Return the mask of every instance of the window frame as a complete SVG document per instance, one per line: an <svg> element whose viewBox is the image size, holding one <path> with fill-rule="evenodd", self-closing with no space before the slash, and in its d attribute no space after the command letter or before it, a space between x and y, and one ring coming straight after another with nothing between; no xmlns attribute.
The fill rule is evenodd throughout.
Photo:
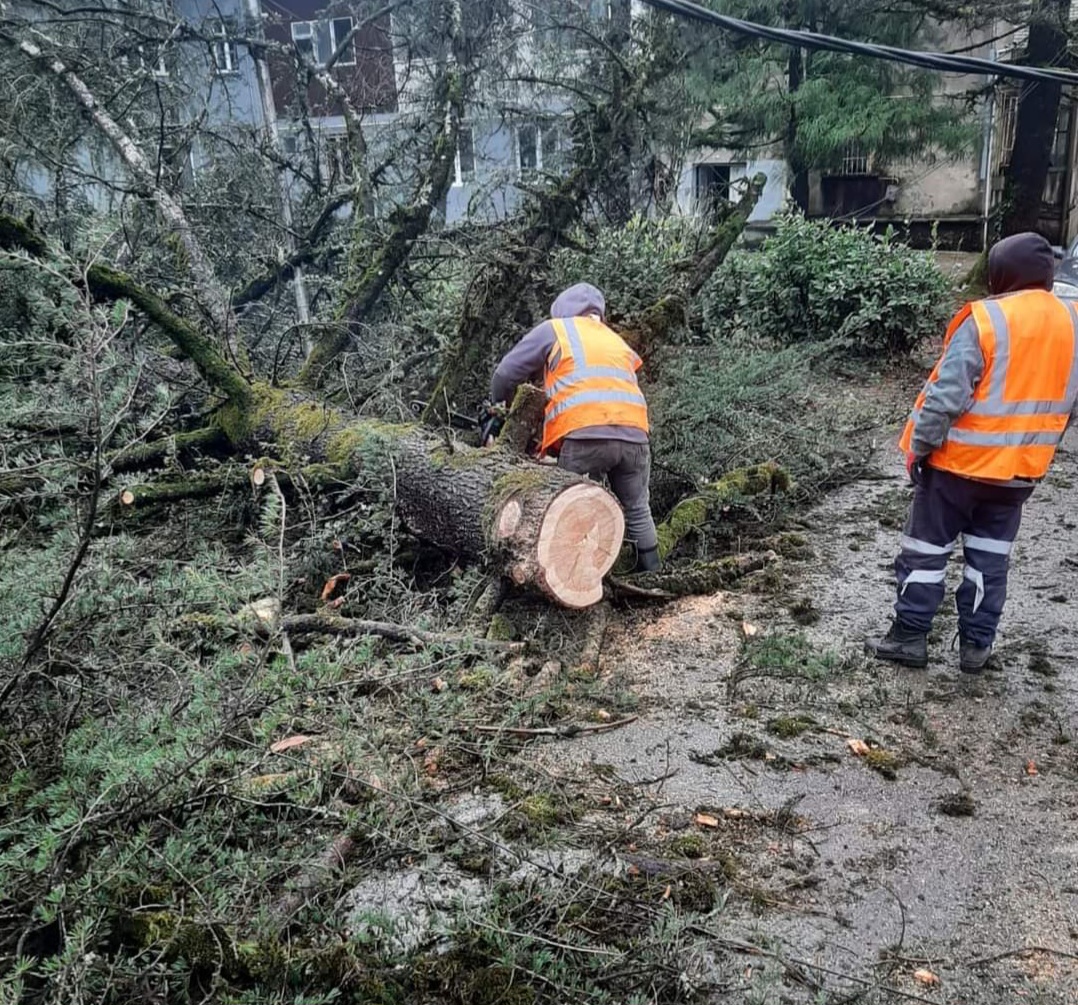
<svg viewBox="0 0 1078 1005"><path fill-rule="evenodd" d="M310 62L315 69L324 69L328 61L344 40L355 28L355 18L351 15L305 20L295 20L290 23L290 37L294 48L306 57L306 53L297 43L302 40L310 43ZM355 67L358 62L354 35L347 48L332 67ZM325 32L323 39L328 40L329 50L322 59L319 52L319 29ZM338 36L338 26L347 21L347 28ZM297 28L305 29L306 34L297 34Z"/></svg>
<svg viewBox="0 0 1078 1005"><path fill-rule="evenodd" d="M550 119L535 119L522 122L517 125L515 131L516 165L518 178L525 180L533 178L544 172L551 173L561 166L556 164L547 164L545 153L556 155L559 159L565 148L562 120L555 118ZM522 161L521 131L525 129L535 129L535 163L534 167L525 168ZM548 142L553 137L554 147L548 147Z"/></svg>
<svg viewBox="0 0 1078 1005"><path fill-rule="evenodd" d="M224 21L218 21L214 27L213 36L210 47L213 75L219 77L239 75L239 56L238 43L232 36L232 26Z"/></svg>

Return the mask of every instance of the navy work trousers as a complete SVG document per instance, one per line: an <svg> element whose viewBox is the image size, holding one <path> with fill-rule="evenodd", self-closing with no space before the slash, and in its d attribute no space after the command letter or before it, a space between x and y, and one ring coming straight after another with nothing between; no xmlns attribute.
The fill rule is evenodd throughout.
<svg viewBox="0 0 1078 1005"><path fill-rule="evenodd" d="M895 608L898 620L909 628L928 633L945 592L946 566L958 539L962 537L965 565L963 580L956 594L960 637L976 646L992 645L1004 606L1010 554L1019 529L1023 505L1033 492L1032 487L1002 487L972 480L926 466L922 468L895 568L898 592Z"/></svg>

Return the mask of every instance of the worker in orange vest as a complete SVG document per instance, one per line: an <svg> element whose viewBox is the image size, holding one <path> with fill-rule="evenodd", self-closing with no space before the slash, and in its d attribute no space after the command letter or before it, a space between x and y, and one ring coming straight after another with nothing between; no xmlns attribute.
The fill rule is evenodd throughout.
<svg viewBox="0 0 1078 1005"><path fill-rule="evenodd" d="M541 452L557 456L559 467L597 479L606 478L625 511L627 539L636 546L638 570L651 571L659 567L657 536L649 500L650 449L647 406L635 376L642 363L638 355L604 323L605 301L602 292L585 282L565 290L553 303L550 318L531 330L500 362L491 381L491 401L510 403L520 383L542 379L546 400Z"/></svg>
<svg viewBox="0 0 1078 1005"><path fill-rule="evenodd" d="M915 489L913 503L895 564L898 592L895 621L886 636L866 642L869 654L915 669L928 666L927 635L945 592L946 565L960 536L966 568L957 593L961 672L979 674L989 660L1005 600L1009 559L1019 528L1023 506L1048 470L1078 402L1078 307L1053 295L1054 258L1051 246L1042 236L1025 232L997 243L989 254L989 298L963 306L948 326L943 353L917 400L900 442Z"/></svg>

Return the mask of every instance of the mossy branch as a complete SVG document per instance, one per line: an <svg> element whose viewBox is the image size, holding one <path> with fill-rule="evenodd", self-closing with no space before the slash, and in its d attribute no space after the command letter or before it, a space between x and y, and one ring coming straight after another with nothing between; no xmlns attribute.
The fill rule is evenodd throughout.
<svg viewBox="0 0 1078 1005"><path fill-rule="evenodd" d="M157 326L195 366L210 388L222 393L232 405L244 410L251 402L251 388L247 380L218 350L216 343L188 321L173 312L161 298L136 282L132 277L109 266L97 264L88 269L86 275L88 287L95 297L112 300L127 299L149 317Z"/></svg>
<svg viewBox="0 0 1078 1005"><path fill-rule="evenodd" d="M774 551L761 554L732 556L709 562L696 562L649 573L638 573L616 577L609 577L607 581L611 591L617 598L662 601L670 600L685 596L709 594L769 565L778 559Z"/></svg>
<svg viewBox="0 0 1078 1005"><path fill-rule="evenodd" d="M764 174L758 173L750 181L746 189L736 204L731 207L721 220L714 226L711 237L703 253L698 256L687 281L685 291L688 298L694 298L723 263L742 233L763 192L767 180Z"/></svg>
<svg viewBox="0 0 1078 1005"><path fill-rule="evenodd" d="M208 427L201 429L182 433L178 433L159 439L127 446L117 451L108 458L109 465L113 473L120 473L144 469L162 462L170 456L177 456L197 450L207 450L226 444L226 438L218 427Z"/></svg>
<svg viewBox="0 0 1078 1005"><path fill-rule="evenodd" d="M770 463L737 469L726 474L706 487L700 492L681 501L673 509L666 520L657 527L660 558L666 558L686 536L704 526L715 510L737 499L767 493L787 492L791 483L788 473L776 464Z"/></svg>

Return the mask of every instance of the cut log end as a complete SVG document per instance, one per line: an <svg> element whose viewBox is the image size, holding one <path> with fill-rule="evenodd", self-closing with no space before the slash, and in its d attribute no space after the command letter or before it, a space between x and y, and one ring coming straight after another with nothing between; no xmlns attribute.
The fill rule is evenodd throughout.
<svg viewBox="0 0 1078 1005"><path fill-rule="evenodd" d="M120 498L121 502L124 506L130 506L134 504L136 500L135 493L129 489L122 491Z"/></svg>
<svg viewBox="0 0 1078 1005"><path fill-rule="evenodd" d="M601 600L603 593L603 579L617 559L624 536L624 515L616 499L602 487L594 483L582 482L571 486L556 496L543 516L537 539L537 556L543 588L553 598L569 608L585 608Z"/></svg>
<svg viewBox="0 0 1078 1005"><path fill-rule="evenodd" d="M524 512L520 501L514 498L509 500L502 509L498 516L496 533L499 539L507 539L513 536L520 524Z"/></svg>

